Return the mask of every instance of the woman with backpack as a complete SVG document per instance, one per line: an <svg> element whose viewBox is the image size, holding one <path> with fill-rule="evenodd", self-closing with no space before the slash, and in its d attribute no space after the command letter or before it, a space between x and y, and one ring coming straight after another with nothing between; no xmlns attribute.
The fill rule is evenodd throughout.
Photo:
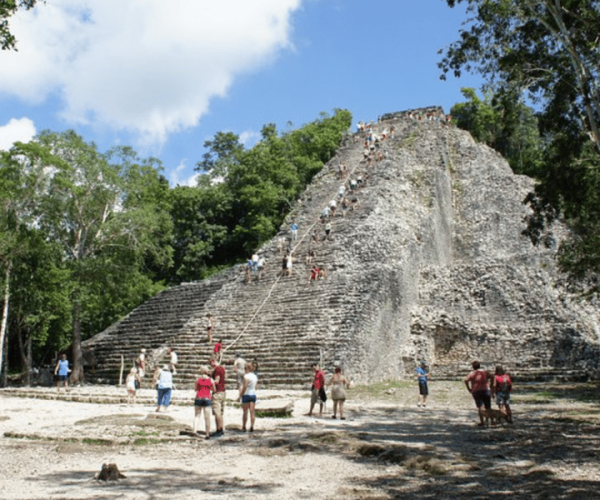
<svg viewBox="0 0 600 500"><path fill-rule="evenodd" d="M496 397L496 403L498 406L500 411L505 414L509 423L512 423L512 414L510 406L510 394L512 387L512 381L509 374L505 372L505 371L501 365L497 365L495 371L493 382L493 391Z"/></svg>

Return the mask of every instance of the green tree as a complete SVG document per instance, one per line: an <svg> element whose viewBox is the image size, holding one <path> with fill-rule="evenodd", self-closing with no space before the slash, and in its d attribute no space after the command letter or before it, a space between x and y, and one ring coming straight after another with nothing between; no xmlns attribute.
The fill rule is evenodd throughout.
<svg viewBox="0 0 600 500"><path fill-rule="evenodd" d="M72 341L73 381L83 381L82 326L89 318L90 297L97 296L99 286L107 292L116 291L134 275L148 255L167 267L170 263L170 249L160 246L168 229L163 211L149 201L148 184L155 186L158 176L153 164L143 165L131 149L120 149L105 155L98 152L95 145L87 143L72 130L62 133L42 132L37 139L66 163L68 168L56 171L51 180L51 186L41 205L40 226L51 241L60 242L70 270L73 287L72 300L73 337ZM87 331L86 336L96 332Z"/></svg>
<svg viewBox="0 0 600 500"><path fill-rule="evenodd" d="M475 140L486 144L501 153L508 162L515 173L533 176L539 175L540 164L542 155L542 143L534 111L523 103L517 95L500 92L493 95L488 93L483 101L478 97L476 91L471 88L462 88L462 93L468 101L455 104L451 109L453 121L458 127L469 131Z"/></svg>
<svg viewBox="0 0 600 500"><path fill-rule="evenodd" d="M466 3L469 17L470 30L461 30L459 41L450 45L439 65L445 75L451 71L459 77L462 69L478 72L490 81L496 81L505 86L528 91L545 112L575 120L600 152L600 52L598 48L598 27L600 23L600 2L596 0L446 0L450 8L460 3Z"/></svg>
<svg viewBox="0 0 600 500"><path fill-rule="evenodd" d="M17 41L10 29L9 19L20 9L28 10L33 8L39 0L0 0L0 48L3 50L17 50L16 45Z"/></svg>
<svg viewBox="0 0 600 500"><path fill-rule="evenodd" d="M32 369L35 360L48 362L55 352L67 346L69 342L71 305L70 298L70 276L62 261L62 255L58 246L47 242L43 234L35 228L24 230L23 241L23 251L14 262L11 284L11 299L12 305L10 319L10 333L18 346L24 384L30 385Z"/></svg>
<svg viewBox="0 0 600 500"><path fill-rule="evenodd" d="M225 190L222 184L197 187L178 186L171 191L171 216L173 220L174 230L173 245L174 251L172 275L170 279L171 283L189 282L204 279L220 268L223 263L235 258L235 254L227 256L229 249L228 238L229 240L228 228L232 223L229 218L232 203L232 199Z"/></svg>
<svg viewBox="0 0 600 500"><path fill-rule="evenodd" d="M469 16L469 28L460 32L460 39L448 48L439 64L445 76L449 71L460 77L462 70L480 72L489 84L508 92L525 93L536 106L540 132L544 146L540 170L536 174L539 183L525 201L534 209L525 232L535 242L552 242L551 225L558 216L565 218L574 230L572 237L561 249L561 262L566 269L579 276L600 272L600 246L596 235L600 233L600 207L594 190L589 187L598 185L600 166L600 52L598 48L598 27L600 23L600 1L594 0L447 0L449 7L465 2Z"/></svg>
<svg viewBox="0 0 600 500"><path fill-rule="evenodd" d="M274 235L297 198L314 176L335 153L343 136L351 125L351 113L337 108L332 116L322 113L318 119L296 130L279 133L274 123L265 125L261 132L261 139L252 149L247 149L241 144L237 135L231 132L218 132L212 140L205 142L206 152L195 168L201 174L197 187L176 187L171 194L171 212L175 226L174 236L175 264L171 273L171 282L200 279L228 265L238 262L244 253L250 253Z"/></svg>
<svg viewBox="0 0 600 500"><path fill-rule="evenodd" d="M61 160L52 156L48 150L34 143L25 144L17 143L8 151L0 152L0 264L3 269L3 282L4 286L2 318L0 326L0 361L3 367L4 383L6 379L6 356L5 341L10 309L12 274L15 261L27 253L27 239L25 235L28 229L36 220L36 209L44 191L48 189L48 173L44 167L51 161L60 168L64 166Z"/></svg>

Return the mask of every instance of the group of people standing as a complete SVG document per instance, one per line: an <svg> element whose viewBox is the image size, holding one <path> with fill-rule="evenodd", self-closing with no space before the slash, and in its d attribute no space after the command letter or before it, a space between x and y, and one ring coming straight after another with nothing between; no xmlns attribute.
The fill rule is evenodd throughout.
<svg viewBox="0 0 600 500"><path fill-rule="evenodd" d="M510 405L510 395L512 388L512 380L510 376L500 364L496 366L494 375L483 369L479 361L473 361L472 366L473 370L465 377L464 382L469 392L471 393L477 408L480 421L478 426L484 426L487 419L491 411L492 397L494 397L500 412L505 418L507 422L512 423L512 413ZM421 360L416 370L416 376L419 386L419 395L418 406L425 408L428 394L428 384L431 374L425 360ZM493 426L495 423L495 419L491 418Z"/></svg>
<svg viewBox="0 0 600 500"><path fill-rule="evenodd" d="M226 372L224 367L218 361L214 354L210 359L212 370L207 366L201 366L200 375L195 384L195 398L194 402L195 414L193 424L193 433L198 434L199 424L203 414L204 418L204 439L210 439L211 422L209 409L211 409L215 419L216 430L214 437L224 436L224 412L226 400L226 390L225 386ZM254 432L255 418L256 393L258 382L258 378L255 372L257 364L251 361L246 361L238 353L234 362L238 388L238 399L242 404L242 431L247 431L248 418L250 422L249 432Z"/></svg>
<svg viewBox="0 0 600 500"><path fill-rule="evenodd" d="M473 361L472 365L473 370L464 380L467 389L472 395L478 410L480 421L479 426L484 426L489 414L491 410L491 400L493 395L501 413L509 423L512 423L512 412L510 406L510 393L512 389L512 381L510 376L501 365L496 366L495 374L493 375L482 368L479 361ZM492 424L494 424L494 418L492 418Z"/></svg>
<svg viewBox="0 0 600 500"><path fill-rule="evenodd" d="M326 386L332 386L331 394L331 398L333 402L333 413L332 418L336 419L339 411L339 418L345 421L344 412L344 403L346 399L346 390L350 385L350 380L342 373L342 369L339 366L334 368L334 373L329 381L325 383L325 374L315 362L312 366L314 373L314 378L311 389L311 401L308 416L312 416L314 407L319 401L319 416L322 416L325 403L327 402Z"/></svg>

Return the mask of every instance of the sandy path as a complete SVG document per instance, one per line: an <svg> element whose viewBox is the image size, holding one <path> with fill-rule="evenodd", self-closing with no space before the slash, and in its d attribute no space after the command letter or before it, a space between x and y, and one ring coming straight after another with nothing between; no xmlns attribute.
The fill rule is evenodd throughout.
<svg viewBox="0 0 600 500"><path fill-rule="evenodd" d="M330 412L322 418L306 418L309 403L305 393L263 391L263 401L269 397L273 403L295 402L291 419L260 418L253 434L240 432L241 409L227 407L227 431L225 437L206 441L179 435L179 431L190 427L193 410L190 406L172 406L166 418L157 418L152 405L91 404L12 397L0 393L0 444L5 472L0 479L0 499L124 499L263 498L360 499L415 498L600 498L600 467L597 459L600 448L599 406L596 400L585 402L578 400L543 401L533 394L515 405L516 425L484 429L475 427L475 412L468 394L456 383L436 382L427 410L416 408L414 387L379 391L373 399L362 393L350 394L345 421L330 419ZM127 478L117 482L101 483L94 478L103 463L116 463Z"/></svg>

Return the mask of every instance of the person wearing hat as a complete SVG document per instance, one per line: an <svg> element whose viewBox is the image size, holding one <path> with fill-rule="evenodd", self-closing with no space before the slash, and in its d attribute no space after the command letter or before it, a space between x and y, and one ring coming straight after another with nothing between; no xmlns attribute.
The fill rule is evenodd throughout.
<svg viewBox="0 0 600 500"><path fill-rule="evenodd" d="M428 381L430 374L425 360L421 360L419 365L416 369L416 376L418 381L419 387L419 396L418 407L426 407L426 401L428 394Z"/></svg>

